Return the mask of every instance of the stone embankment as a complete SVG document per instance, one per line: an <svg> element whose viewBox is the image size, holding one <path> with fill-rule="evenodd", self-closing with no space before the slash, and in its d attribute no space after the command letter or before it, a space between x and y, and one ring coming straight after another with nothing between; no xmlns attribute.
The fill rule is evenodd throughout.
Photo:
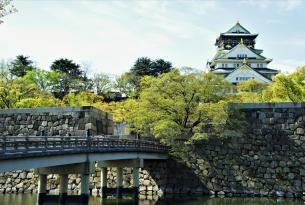
<svg viewBox="0 0 305 205"><path fill-rule="evenodd" d="M173 161L170 161L169 163L157 161L147 161L145 167L140 170L140 180L139 195L140 199L156 199L159 197L163 196L165 191L169 194L181 193L180 187L183 185L175 178L170 182L166 179L169 177L167 171L170 166L176 166L172 170L181 168ZM0 174L0 193L37 193L38 176L34 174L34 170L29 170L27 171L19 171L4 173ZM90 188L92 195L98 195L100 192L101 184L100 173L100 169L97 167L95 173L90 176ZM80 175L70 174L68 184L68 192L72 194L78 194L80 190L81 180ZM48 175L47 179L48 179L47 189L50 194L58 194L60 181L58 175L52 174L54 175ZM131 188L133 183L132 178L132 168L125 168L123 171L123 187L127 188ZM107 186L110 188L116 188L116 168L108 168L107 177ZM192 177L189 177L190 183L184 185L186 186L185 191L192 191L187 188L192 181ZM197 180L197 183L193 183L200 187L200 183ZM188 177L186 174L184 177ZM186 179L182 178L180 179L184 180Z"/></svg>
<svg viewBox="0 0 305 205"><path fill-rule="evenodd" d="M91 135L100 134L113 134L113 125L112 116L93 107L87 106L81 107L48 108L22 109L16 109L0 110L0 136L26 136L30 135L39 136L43 135L50 136L63 136L67 135L78 136L84 136L88 129Z"/></svg>
<svg viewBox="0 0 305 205"><path fill-rule="evenodd" d="M305 103L277 103L275 104L251 104L235 105L234 109L238 109L237 113L244 116L241 129L232 131L230 135L223 138L212 138L200 141L181 149L181 159L177 160L170 159L166 161L145 161L144 166L141 170L140 187L140 198L154 198L162 195L183 194L209 194L223 196L268 196L291 197L302 197L305 186ZM1 174L0 179L0 193L36 191L37 187L37 176L30 172L14 172ZM93 194L99 192L100 186L100 174L98 170L95 174L91 176L91 189ZM80 180L78 176L71 175L69 181L69 191L78 191ZM58 189L58 176L49 176L49 183L48 188L51 192ZM115 187L116 173L114 168L108 171L108 187ZM131 170L125 169L124 174L124 186L129 188L132 183Z"/></svg>

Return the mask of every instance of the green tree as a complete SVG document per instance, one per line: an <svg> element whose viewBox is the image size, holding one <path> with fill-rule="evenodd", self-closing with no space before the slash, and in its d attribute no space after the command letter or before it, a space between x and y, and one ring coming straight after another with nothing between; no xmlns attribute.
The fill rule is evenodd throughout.
<svg viewBox="0 0 305 205"><path fill-rule="evenodd" d="M50 92L46 92L49 90L43 90L38 87L40 84L35 81L32 77L32 73L40 72L37 69L28 72L24 77L18 78L13 78L9 70L11 64L3 62L0 65L0 108L4 109L7 108L19 108L40 107L61 106L62 102L52 96Z"/></svg>
<svg viewBox="0 0 305 205"><path fill-rule="evenodd" d="M19 77L22 77L27 74L26 73L35 69L36 69L34 65L33 66L33 61L30 60L28 56L18 55L15 60L14 60L11 62L10 71L12 75Z"/></svg>
<svg viewBox="0 0 305 205"><path fill-rule="evenodd" d="M130 123L136 131L144 136L152 134L156 137L161 139L164 143L171 144L177 139L188 141L200 138L200 133L208 127L219 131L224 124L227 114L224 101L229 85L224 79L211 73L197 75L193 73L181 75L176 69L159 77L145 76L141 81L141 90L139 100L133 100L130 106L134 108L126 112L126 121ZM201 137L205 137L207 135L202 135Z"/></svg>
<svg viewBox="0 0 305 205"><path fill-rule="evenodd" d="M52 95L49 93L39 93L38 91L38 93L31 97L24 98L17 102L15 105L16 108L27 108L44 107L58 107L63 106L63 104L61 100L56 98Z"/></svg>
<svg viewBox="0 0 305 205"><path fill-rule="evenodd" d="M43 92L54 92L55 90L56 85L58 85L60 80L60 75L62 75L58 72L52 71L48 71L41 69L37 69L30 71L23 77L26 79L27 79L32 82L35 83L38 89Z"/></svg>
<svg viewBox="0 0 305 205"><path fill-rule="evenodd" d="M96 103L99 103L103 101L103 97L90 92L84 91L81 92L76 94L74 93L70 93L66 95L63 99L64 104L70 106L92 106Z"/></svg>
<svg viewBox="0 0 305 205"><path fill-rule="evenodd" d="M236 87L237 91L236 95L233 95L232 97L232 101L235 102L243 103L246 102L261 102L262 100L262 93L265 88L266 88L267 84L263 83L260 82L254 79L248 79L250 80L243 81L239 83L238 83Z"/></svg>
<svg viewBox="0 0 305 205"><path fill-rule="evenodd" d="M144 76L158 76L164 73L169 72L172 68L172 64L169 62L162 59L160 59L154 60L154 61L147 57L140 57L142 58L138 58L133 66L130 71L132 77L130 82L137 86L139 85L140 79Z"/></svg>
<svg viewBox="0 0 305 205"><path fill-rule="evenodd" d="M23 79L24 78L12 79L2 78L4 77L0 78L0 108L4 109L5 108L12 108L16 107L17 103L26 98L30 98L35 96L37 94L38 90L34 83L30 83L30 82Z"/></svg>
<svg viewBox="0 0 305 205"><path fill-rule="evenodd" d="M107 95L113 88L113 83L109 75L102 73L98 73L100 74L95 74L93 78L93 85L96 90L98 94L100 94L104 96L108 96Z"/></svg>
<svg viewBox="0 0 305 205"><path fill-rule="evenodd" d="M59 82L55 87L56 92L55 93L56 97L62 98L71 91L76 92L82 91L90 88L91 86L91 82L87 77L85 72L81 70L79 65L73 62L72 60L61 58L61 59L54 61L51 66L51 70L60 73L60 77Z"/></svg>
<svg viewBox="0 0 305 205"><path fill-rule="evenodd" d="M123 96L130 97L134 97L135 95L135 84L133 82L132 77L133 79L133 74L129 72L125 72L127 73L124 73L115 79L114 85L114 89L118 90Z"/></svg>
<svg viewBox="0 0 305 205"><path fill-rule="evenodd" d="M305 99L305 67L299 67L296 72L289 74L278 74L278 75L274 77L273 82L269 84L267 88L263 91L262 97L263 101L268 102L303 102Z"/></svg>
<svg viewBox="0 0 305 205"><path fill-rule="evenodd" d="M4 22L1 19L6 16L12 13L17 12L17 10L14 5L11 4L12 0L0 0L0 24Z"/></svg>
<svg viewBox="0 0 305 205"><path fill-rule="evenodd" d="M152 75L154 76L158 76L164 73L170 72L172 68L172 63L168 61L166 61L162 59L157 59L151 63Z"/></svg>
<svg viewBox="0 0 305 205"><path fill-rule="evenodd" d="M260 82L255 79L248 79L250 80L243 81L239 83L238 83L237 87L237 91L240 92L255 92L260 93L266 88L266 84Z"/></svg>
<svg viewBox="0 0 305 205"><path fill-rule="evenodd" d="M142 58L138 58L135 63L131 69L131 72L135 74L137 76L153 75L152 68L151 70L152 60L150 58L146 57L140 57Z"/></svg>

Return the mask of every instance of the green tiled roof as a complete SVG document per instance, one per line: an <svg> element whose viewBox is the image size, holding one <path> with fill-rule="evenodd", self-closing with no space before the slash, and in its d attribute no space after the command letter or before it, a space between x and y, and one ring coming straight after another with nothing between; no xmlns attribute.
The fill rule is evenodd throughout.
<svg viewBox="0 0 305 205"><path fill-rule="evenodd" d="M235 33L244 34L251 34L249 31L242 26L241 25L238 21L236 24L237 25L235 25L230 29L226 32L224 33L227 34L232 33L237 34Z"/></svg>

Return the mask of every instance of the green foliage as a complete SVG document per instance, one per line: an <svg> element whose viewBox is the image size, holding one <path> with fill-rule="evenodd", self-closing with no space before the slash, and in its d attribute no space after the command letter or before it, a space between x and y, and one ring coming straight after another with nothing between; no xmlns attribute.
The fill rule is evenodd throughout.
<svg viewBox="0 0 305 205"><path fill-rule="evenodd" d="M66 105L71 106L91 106L95 104L96 103L103 101L103 97L100 96L90 92L84 91L76 94L74 93L70 93L66 95L63 99L63 103Z"/></svg>
<svg viewBox="0 0 305 205"><path fill-rule="evenodd" d="M85 72L81 70L79 65L74 63L73 62L72 60L61 58L61 59L54 61L51 66L51 70L60 73L60 76L58 84L54 85L54 86L56 97L62 98L66 95L72 91L76 92L90 89L92 87L92 83L87 77Z"/></svg>
<svg viewBox="0 0 305 205"><path fill-rule="evenodd" d="M0 108L12 108L16 107L19 102L24 99L33 97L39 92L37 88L34 83L32 83L22 78L18 79L10 79L2 77L0 80Z"/></svg>
<svg viewBox="0 0 305 205"><path fill-rule="evenodd" d="M265 89L266 88L266 84L260 82L255 79L248 79L250 80L243 81L239 83L238 83L237 87L237 91L240 92L254 92L261 93L263 89Z"/></svg>
<svg viewBox="0 0 305 205"><path fill-rule="evenodd" d="M33 70L28 72L24 77L20 78L12 78L12 77L9 71L10 64L6 64L2 63L0 67L1 67L0 78L0 108L4 109L5 108L21 108L38 107L42 107L61 106L62 104L60 100L55 98L49 93L39 89L38 84L31 78L33 73L40 72L40 70ZM38 78L35 80L44 80Z"/></svg>
<svg viewBox="0 0 305 205"><path fill-rule="evenodd" d="M54 97L53 95L49 94L38 94L40 95L36 95L33 97L25 98L16 103L15 107L18 108L27 108L44 107L58 107L63 106L63 104L61 100Z"/></svg>
<svg viewBox="0 0 305 205"><path fill-rule="evenodd" d="M254 79L248 79L250 80L243 81L237 84L236 88L237 92L235 95L231 96L232 98L232 102L242 103L253 102L261 102L262 100L262 91L266 88L267 84L262 83Z"/></svg>
<svg viewBox="0 0 305 205"><path fill-rule="evenodd" d="M31 71L30 71L23 77L26 79L34 83L40 91L47 92L52 92L57 91L53 89L55 89L55 85L58 85L59 83L61 73L53 71L48 71L40 69L36 69Z"/></svg>
<svg viewBox="0 0 305 205"><path fill-rule="evenodd" d="M125 72L127 73L124 73L115 80L114 84L114 88L118 90L122 95L129 97L134 97L135 95L135 85L133 81L133 74L129 72Z"/></svg>
<svg viewBox="0 0 305 205"><path fill-rule="evenodd" d="M108 103L102 102L101 101L96 103L94 103L94 106L104 111L112 114L113 118L114 121L119 122L124 122L126 118L126 114L127 110L133 109L133 101L135 100L124 100L126 101L121 101L117 102L113 101Z"/></svg>
<svg viewBox="0 0 305 205"><path fill-rule="evenodd" d="M262 100L265 102L303 102L305 99L305 67L299 67L296 72L289 74L280 74L274 77L273 82L269 84L267 88L263 91Z"/></svg>
<svg viewBox="0 0 305 205"><path fill-rule="evenodd" d="M200 132L209 127L213 129L220 129L223 123L226 119L226 113L224 100L225 94L228 90L229 84L220 77L211 73L203 74L204 73L196 74L192 73L183 75L177 70L172 71L157 77L147 76L141 79L141 88L140 97L138 101L134 103L134 108L127 113L126 121L133 125L135 131L139 132L144 136L153 135L165 143L169 144L173 143L176 139L187 140L191 138L195 133Z"/></svg>
<svg viewBox="0 0 305 205"><path fill-rule="evenodd" d="M166 73L172 70L172 66L171 62L163 60L164 59L158 59L154 60L154 61L147 57L142 57L137 59L137 60L131 69L129 76L131 85L132 84L136 87L138 87L140 82L141 78L145 76L159 76L164 73Z"/></svg>
<svg viewBox="0 0 305 205"><path fill-rule="evenodd" d="M101 95L106 96L111 90L113 86L112 84L113 84L111 79L109 75L102 73L98 73L100 74L96 74L93 79L94 88L95 88L98 94L103 94Z"/></svg>
<svg viewBox="0 0 305 205"><path fill-rule="evenodd" d="M26 73L35 69L36 69L34 65L33 66L33 61L29 60L29 58L28 56L18 55L15 60L14 60L11 62L10 71L12 75L19 77L22 77L27 74Z"/></svg>

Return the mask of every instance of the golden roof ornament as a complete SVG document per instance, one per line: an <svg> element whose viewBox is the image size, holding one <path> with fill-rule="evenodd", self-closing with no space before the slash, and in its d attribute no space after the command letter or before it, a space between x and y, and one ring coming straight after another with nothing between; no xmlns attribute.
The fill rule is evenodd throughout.
<svg viewBox="0 0 305 205"><path fill-rule="evenodd" d="M243 65L246 65L248 63L245 57L243 60Z"/></svg>

